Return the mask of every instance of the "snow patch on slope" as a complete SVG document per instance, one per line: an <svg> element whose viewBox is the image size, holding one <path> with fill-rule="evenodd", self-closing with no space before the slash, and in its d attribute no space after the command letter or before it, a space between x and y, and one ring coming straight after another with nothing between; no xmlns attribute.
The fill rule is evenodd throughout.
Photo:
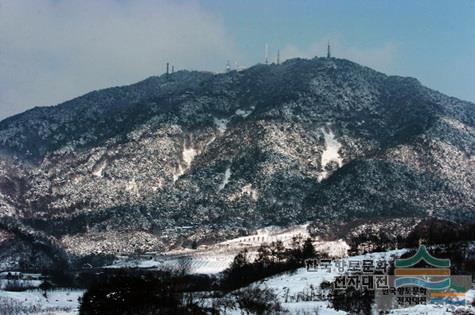
<svg viewBox="0 0 475 315"><path fill-rule="evenodd" d="M175 182L190 168L193 161L196 156L200 154L200 152L194 148L193 147L192 137L190 135L189 145L187 145L185 140L183 141L182 158L181 158L184 163L185 163L185 167L182 167L181 162L179 162L175 172L173 175L173 182Z"/></svg>
<svg viewBox="0 0 475 315"><path fill-rule="evenodd" d="M178 166L174 174L173 175L173 182L175 183L184 173L184 171L181 165L182 164L178 164Z"/></svg>
<svg viewBox="0 0 475 315"><path fill-rule="evenodd" d="M245 185L242 189L241 192L242 195L247 195L251 197L254 201L257 201L258 197L258 192L256 189L252 188L252 184L247 184L249 185Z"/></svg>
<svg viewBox="0 0 475 315"><path fill-rule="evenodd" d="M98 164L94 166L92 173L93 176L99 177L103 177L103 171L107 165L107 160L102 160L102 161L98 163Z"/></svg>
<svg viewBox="0 0 475 315"><path fill-rule="evenodd" d="M138 197L140 196L137 184L135 180L135 178L131 179L133 180L128 181L128 182L125 189L130 193L136 195Z"/></svg>
<svg viewBox="0 0 475 315"><path fill-rule="evenodd" d="M241 117L246 118L251 114L252 114L255 108L254 106L253 106L248 109L249 110L237 109L235 112L235 114Z"/></svg>
<svg viewBox="0 0 475 315"><path fill-rule="evenodd" d="M319 176L318 179L319 182L328 177L329 176L329 172L326 167L332 162L336 162L339 169L343 164L343 160L338 151L341 149L341 144L336 140L335 136L331 130L327 132L324 127L322 130L324 136L325 144L325 149L322 154L321 159L321 163L323 171Z"/></svg>
<svg viewBox="0 0 475 315"><path fill-rule="evenodd" d="M224 134L227 129L227 124L229 123L230 119L224 118L218 118L214 117L214 123L216 126L218 130L221 134Z"/></svg>
<svg viewBox="0 0 475 315"><path fill-rule="evenodd" d="M223 181L219 186L218 189L218 191L220 191L225 188L225 187L229 182L229 180L231 176L231 168L228 166L225 171Z"/></svg>
<svg viewBox="0 0 475 315"><path fill-rule="evenodd" d="M184 147L182 157L186 165L186 169L188 169L191 165L191 164L194 159L197 154L198 156L198 151L191 147L188 148Z"/></svg>
<svg viewBox="0 0 475 315"><path fill-rule="evenodd" d="M163 183L160 177L159 179L158 177L156 185L152 186L151 187L152 191L155 192L159 189L162 189L163 187Z"/></svg>

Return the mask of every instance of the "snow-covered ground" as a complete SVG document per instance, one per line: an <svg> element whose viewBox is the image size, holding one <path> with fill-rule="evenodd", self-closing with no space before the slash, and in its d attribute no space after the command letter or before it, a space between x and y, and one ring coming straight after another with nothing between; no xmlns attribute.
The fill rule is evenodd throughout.
<svg viewBox="0 0 475 315"><path fill-rule="evenodd" d="M319 310L319 314L345 314L345 312L333 310L328 301L303 301L310 296L316 295L317 290L324 281L332 282L340 273L335 269L329 272L323 270L313 271L309 271L305 268L300 268L294 272L277 275L258 282L257 285L274 290L283 306L293 314L308 312L313 313L315 309ZM390 314L411 315L421 314L432 315L453 314L455 310L464 310L472 312L466 314L475 314L475 308L468 306L445 306L430 304L428 305L420 305L399 309L392 310ZM348 260L383 260L389 261L400 256L408 250L400 249L386 252L373 253L362 255L343 258L342 260L348 262ZM470 303L475 300L475 288L467 292L465 296L467 302Z"/></svg>
<svg viewBox="0 0 475 315"><path fill-rule="evenodd" d="M312 314L323 315L343 315L348 313L342 311L338 311L329 307L327 302L321 301L303 301L296 303L292 302L288 303L281 303L282 308L290 312L287 314L298 315L308 315ZM243 312L239 309L233 309L231 310L227 310L226 315L239 315L246 314L246 312Z"/></svg>
<svg viewBox="0 0 475 315"><path fill-rule="evenodd" d="M218 118L214 117L214 122L218 130L221 134L224 134L226 132L227 128L227 124L229 123L230 119L228 118Z"/></svg>
<svg viewBox="0 0 475 315"><path fill-rule="evenodd" d="M343 160L339 152L341 145L336 139L335 136L330 129L328 133L323 127L322 131L324 135L325 143L325 149L322 154L321 159L321 163L323 171L319 176L318 181L320 181L328 177L329 173L327 169L326 169L330 162L335 162L339 169L343 164Z"/></svg>
<svg viewBox="0 0 475 315"><path fill-rule="evenodd" d="M307 314L330 315L336 315L347 314L343 311L338 311L328 306L328 302L324 301L299 301L301 302L282 303L283 308L287 309L291 314L303 314L301 315Z"/></svg>
<svg viewBox="0 0 475 315"><path fill-rule="evenodd" d="M251 114L252 114L255 108L256 107L252 106L248 109L237 109L235 112L236 115L241 117L246 118Z"/></svg>
<svg viewBox="0 0 475 315"><path fill-rule="evenodd" d="M260 285L273 289L280 299L296 302L300 300L303 294L309 293L313 290L319 288L322 282L327 281L331 282L341 273L333 267L330 273L325 270L307 271L307 268L301 268L292 273L285 273L268 278L260 282ZM347 257L341 259L347 263L349 259L354 261L358 260L361 261L365 259L379 260L382 259L388 261L403 254L407 250L402 249L385 252L373 253L364 255Z"/></svg>
<svg viewBox="0 0 475 315"><path fill-rule="evenodd" d="M289 314L301 314L337 315L347 314L346 312L335 310L324 296L319 296L320 291L320 285L325 281L332 282L335 277L341 273L334 269L329 272L321 270L317 271L309 271L305 268L301 268L295 271L279 274L257 282L250 285L249 287L254 287L256 286L273 290L276 295L278 300L283 308L289 311ZM369 259L378 260L382 259L390 260L403 254L406 250L402 249L393 251L369 254L358 256L340 258L344 261ZM238 308L230 311L228 310L227 314L235 315L242 314ZM408 313L411 314L419 314L417 313Z"/></svg>
<svg viewBox="0 0 475 315"><path fill-rule="evenodd" d="M12 314L42 314L69 315L78 314L79 310L79 299L84 294L84 290L62 289L60 290L51 290L47 292L47 297L44 297L42 290L29 290L21 292L0 291L0 314L2 314L2 308L11 307L19 311Z"/></svg>
<svg viewBox="0 0 475 315"><path fill-rule="evenodd" d="M220 191L225 188L225 187L228 183L232 173L231 170L232 169L228 166L225 171L222 183L219 185L218 190L219 191Z"/></svg>
<svg viewBox="0 0 475 315"><path fill-rule="evenodd" d="M212 274L218 273L226 269L240 250L247 248L251 260L255 257L256 251L261 244L282 241L285 246L289 246L295 236L300 236L304 239L309 236L306 224L284 229L272 226L258 230L254 234L232 239L209 246L200 246L197 250L185 249L172 251L149 259L125 259L115 262L112 267L168 268L175 268L179 266L185 266L189 272ZM258 286L273 289L283 307L289 310L291 314L314 314L318 309L318 314L345 314L345 312L333 310L329 301L317 296L321 293L320 286L324 281L332 282L340 273L334 266L330 272L323 270L309 271L305 268L301 268L293 272L280 274L252 284ZM348 246L344 241L323 242L316 240L315 246L319 252L324 252L336 259L341 259L347 265L350 260L371 260L375 261L382 260L390 261L402 255L408 249L402 249L349 257L347 256ZM454 310L436 305L426 305L394 310L391 314L451 314ZM475 290L470 290L466 296L467 301L472 301L475 296ZM238 310L227 314L241 314Z"/></svg>
<svg viewBox="0 0 475 315"><path fill-rule="evenodd" d="M321 284L325 281L331 282L341 273L334 266L330 271L324 270L309 271L305 268L298 269L293 272L279 274L257 282L251 285L272 289L283 307L288 310L290 314L298 314L341 315L346 313L332 308L330 302L318 296ZM229 264L233 257L232 250L239 249L238 245L257 238L265 240L273 236L279 236L284 240L302 232L305 226L299 226L292 229L284 230L272 227L258 231L255 236L249 236L223 242L205 250L187 250L171 252L169 258L161 260L157 259L135 261L135 267L152 268L174 267L187 264L194 268L194 272L205 273L214 273L224 269ZM16 303L25 309L29 309L29 314L55 314L70 315L78 313L79 304L78 300L83 294L83 290L53 290L48 292L47 299L43 296L41 290L30 290L22 292L14 292L0 291L0 304L5 303L12 305ZM392 310L390 314L408 315L417 314L452 314L455 308L449 306L431 305L419 305L402 309ZM407 249L397 250L340 258L344 262L366 259L389 261L402 255ZM466 295L467 301L471 302L475 296L475 290L471 289ZM456 308L475 312L471 306ZM231 310L227 314L241 314L239 310ZM331 246L344 248L344 244L335 245ZM130 266L129 262L122 265L122 267ZM213 249L213 255L210 254Z"/></svg>
<svg viewBox="0 0 475 315"><path fill-rule="evenodd" d="M310 236L307 230L308 223L287 228L272 226L267 227L257 230L255 234L235 238L212 245L208 246L200 246L197 250L186 249L176 250L156 255L153 257L134 259L125 257L118 259L114 264L108 267L117 268L124 268L128 267L133 268L173 268L178 266L185 267L189 272L194 273L212 274L221 272L229 267L235 256L243 249L247 249L250 260L254 259L258 247L262 244L269 244L273 242L281 241L285 247L289 247L294 237L301 237L303 241ZM316 240L314 244L316 249L321 253L325 253L331 257L345 257L349 248L346 242L341 240L335 241L320 241Z"/></svg>
<svg viewBox="0 0 475 315"><path fill-rule="evenodd" d="M427 305L418 305L410 307L398 309L391 310L389 314L392 315L419 315L423 314L426 315L445 315L454 314L456 310L462 313L459 314L475 314L475 308L469 305L465 306L459 306L441 305L429 304ZM461 311L465 311L467 313L464 313Z"/></svg>
<svg viewBox="0 0 475 315"><path fill-rule="evenodd" d="M280 240L285 246L289 246L292 240L296 236L300 236L304 239L310 236L307 231L307 223L289 228L283 228L272 226L257 230L255 234L232 239L209 246L201 246L194 250L186 249L171 251L145 259L130 259L125 257L118 260L110 267L117 268L131 267L138 268L173 268L179 266L185 266L192 273L200 273L209 274L218 273L226 269L233 260L237 253L245 248L248 249L250 259L254 258L257 249L261 244L265 243L269 244ZM316 242L316 248L320 250L328 253L332 256L345 256L348 247L344 241L336 241L334 242Z"/></svg>

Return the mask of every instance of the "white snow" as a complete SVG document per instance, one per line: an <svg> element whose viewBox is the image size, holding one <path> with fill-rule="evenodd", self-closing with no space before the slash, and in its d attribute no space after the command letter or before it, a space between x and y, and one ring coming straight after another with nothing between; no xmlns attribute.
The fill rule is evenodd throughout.
<svg viewBox="0 0 475 315"><path fill-rule="evenodd" d="M321 283L325 281L332 282L337 275L337 273L333 272L329 273L323 270L313 272L309 272L304 268L300 268L294 272L281 274L268 278L259 283L261 285L269 288L274 289L278 296L283 302L287 296L288 301L295 301L299 298L298 294L307 290L311 290L311 288L319 288Z"/></svg>
<svg viewBox="0 0 475 315"><path fill-rule="evenodd" d="M217 256L205 257L193 259L193 263L191 267L194 273L203 274L214 274L223 271L230 266L235 256L227 255L215 255Z"/></svg>
<svg viewBox="0 0 475 315"><path fill-rule="evenodd" d="M179 163L175 173L173 175L173 182L175 183L179 178L180 177L184 174L184 171L181 165Z"/></svg>
<svg viewBox="0 0 475 315"><path fill-rule="evenodd" d="M216 137L214 136L212 136L208 142L207 141L206 146L208 146L216 140Z"/></svg>
<svg viewBox="0 0 475 315"><path fill-rule="evenodd" d="M211 274L218 273L226 269L230 264L239 251L245 248L249 250L249 257L252 261L257 254L257 249L261 244L282 241L285 246L289 246L294 236L300 235L304 239L309 236L307 229L308 224L304 224L286 228L271 226L257 230L255 234L232 239L209 246L199 246L197 250L186 249L170 251L156 256L152 258L136 259L130 259L126 257L115 262L110 268L128 267L132 268L136 267L141 268L173 268L178 266L185 261L190 273L202 273Z"/></svg>
<svg viewBox="0 0 475 315"><path fill-rule="evenodd" d="M475 302L475 288L472 287L472 289L468 290L465 295L465 298L468 303L472 303Z"/></svg>
<svg viewBox="0 0 475 315"><path fill-rule="evenodd" d="M216 126L221 134L224 134L227 129L227 124L229 123L230 119L226 118L218 118L214 117L214 122Z"/></svg>
<svg viewBox="0 0 475 315"><path fill-rule="evenodd" d="M315 244L315 247L317 251L326 253L331 257L344 257L348 255L348 251L350 247L345 241L341 240L336 240L338 241L319 242Z"/></svg>
<svg viewBox="0 0 475 315"><path fill-rule="evenodd" d="M306 302L302 300L316 295L318 290L324 281L332 282L336 276L342 274L334 266L329 273L327 270L321 270L309 271L305 268L300 268L293 272L280 274L255 283L260 286L272 289L284 307L288 309L293 315L299 310L310 311L312 312L315 308L319 309L319 314L347 314L344 312L338 312L331 308L328 301L316 301ZM355 260L374 259L372 260L384 259L388 261L393 257L398 257L403 254L406 250L393 250L393 251L374 253L364 255L341 258L348 266L348 259Z"/></svg>
<svg viewBox="0 0 475 315"><path fill-rule="evenodd" d="M7 302L15 302L25 306L35 306L39 308L37 312L28 314L58 314L67 315L78 314L79 310L79 299L84 294L84 290L68 289L63 289L59 290L51 290L47 292L47 297L43 297L43 291L39 290L29 290L21 292L0 291L0 301Z"/></svg>
<svg viewBox="0 0 475 315"><path fill-rule="evenodd" d="M238 251L220 251L218 252L201 252L191 253L187 255L173 256L162 255L149 259L125 259L114 262L115 263L107 268L134 268L157 269L174 269L182 267L185 267L188 272L202 274L213 274L221 272L227 268L228 268Z"/></svg>
<svg viewBox="0 0 475 315"><path fill-rule="evenodd" d="M248 109L249 110L237 109L235 112L235 114L244 118L248 117L253 112L255 108L254 106L253 106Z"/></svg>
<svg viewBox="0 0 475 315"><path fill-rule="evenodd" d="M231 168L228 166L225 171L223 180L221 184L219 185L218 190L219 191L220 191L225 188L225 187L229 182L229 180L231 176Z"/></svg>
<svg viewBox="0 0 475 315"><path fill-rule="evenodd" d="M313 314L320 315L342 315L347 313L343 311L338 311L330 307L328 301L301 301L297 302L281 303L281 307L289 312L283 314L307 315ZM235 309L227 310L225 314L232 315L241 315L246 313L245 311L241 311L239 308Z"/></svg>
<svg viewBox="0 0 475 315"><path fill-rule="evenodd" d="M192 138L190 138L190 144L191 145L187 146L185 140L183 143L182 159L185 164L185 165L184 169L179 161L176 171L173 175L173 182L176 182L191 166L191 164L194 159L200 152L194 148L193 149L193 145Z"/></svg>
<svg viewBox="0 0 475 315"><path fill-rule="evenodd" d="M92 175L98 177L103 177L103 171L107 165L107 160L103 160L95 166L93 170Z"/></svg>
<svg viewBox="0 0 475 315"><path fill-rule="evenodd" d="M303 239L309 237L307 229L308 224L301 224L303 225L298 225L288 228L283 228L272 226L265 227L256 231L256 234L240 237L232 239L216 244L216 246L259 246L263 243L270 243L278 241L282 241L283 245L290 245L293 237L301 235Z"/></svg>
<svg viewBox="0 0 475 315"><path fill-rule="evenodd" d="M460 306L448 305L430 304L425 305L417 305L409 307L391 310L388 314L397 315L417 315L421 314L436 315L445 315L454 314L456 310L461 312L459 314L474 314L475 308L471 306Z"/></svg>
<svg viewBox="0 0 475 315"><path fill-rule="evenodd" d="M133 180L128 181L127 185L126 183L126 188L125 188L129 193L133 194L138 197L140 196L137 184L135 180L135 178L131 179Z"/></svg>
<svg viewBox="0 0 475 315"><path fill-rule="evenodd" d="M325 167L331 162L336 162L339 168L343 165L343 160L339 153L340 147L341 149L341 144L336 140L335 136L331 130L327 131L322 127L322 131L324 135L325 145L325 149L322 154L321 159L321 163L323 171L319 176L318 179L319 182L328 177L329 174Z"/></svg>
<svg viewBox="0 0 475 315"><path fill-rule="evenodd" d="M328 301L298 301L300 302L281 303L282 307L288 310L292 314L310 314L327 315L348 314L343 311L338 311L330 307Z"/></svg>
<svg viewBox="0 0 475 315"><path fill-rule="evenodd" d="M255 201L257 201L258 197L258 192L256 189L252 188L252 184L248 184L243 187L241 191L241 195L248 195Z"/></svg>
<svg viewBox="0 0 475 315"><path fill-rule="evenodd" d="M305 268L299 268L293 273L285 273L268 278L260 283L270 288L275 289L279 296L286 294L290 296L294 295L297 299L297 294L306 290L311 290L312 287L318 288L323 281L332 281L336 276L340 274L336 268L332 268L331 273L324 270L309 271ZM349 259L354 260L375 259L373 260L383 259L390 260L391 256L398 257L403 254L406 250L393 250L393 251L373 253L357 256L353 256L344 258L340 258L348 264Z"/></svg>
<svg viewBox="0 0 475 315"><path fill-rule="evenodd" d="M199 152L192 147L187 148L185 147L184 146L182 157L186 165L186 169L188 169L191 165L191 164L195 157L198 153Z"/></svg>
<svg viewBox="0 0 475 315"><path fill-rule="evenodd" d="M157 178L157 180L156 185L152 186L151 187L152 191L155 192L159 189L163 188L163 183L161 178Z"/></svg>

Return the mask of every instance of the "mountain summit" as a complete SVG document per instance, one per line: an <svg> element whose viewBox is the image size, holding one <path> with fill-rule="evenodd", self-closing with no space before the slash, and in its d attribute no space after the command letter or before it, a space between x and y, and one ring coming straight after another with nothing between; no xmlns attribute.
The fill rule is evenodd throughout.
<svg viewBox="0 0 475 315"><path fill-rule="evenodd" d="M312 221L329 222L347 222L354 219L423 218L430 217L459 221L475 221L475 105L442 94L421 85L416 79L383 74L349 61L335 58L291 59L281 64L257 65L247 69L220 74L184 71L150 78L132 85L95 91L56 106L33 109L0 122L0 209L3 246L32 246L24 235L40 235L68 253L80 256L92 253L120 253L138 250L163 249L196 241L203 243L247 233L251 230L270 225L288 225Z"/></svg>

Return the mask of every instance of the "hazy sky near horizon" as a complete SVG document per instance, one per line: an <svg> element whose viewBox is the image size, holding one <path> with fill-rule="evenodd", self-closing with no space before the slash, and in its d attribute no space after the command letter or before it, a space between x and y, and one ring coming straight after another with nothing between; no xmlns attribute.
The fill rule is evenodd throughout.
<svg viewBox="0 0 475 315"><path fill-rule="evenodd" d="M149 76L163 73L168 60L178 69L223 71L227 60L244 68L264 60L264 45L268 42L270 59L275 60L276 50L280 48L281 58L324 56L327 40L331 41L333 55L355 61L386 73L417 77L423 84L449 95L475 102L475 0L423 0L419 1L405 0L394 1L388 0L337 0L329 1L307 0L245 0L233 1L211 0L194 1L148 0L0 0L0 119L21 112L34 106L54 105L93 90L136 82Z"/></svg>

